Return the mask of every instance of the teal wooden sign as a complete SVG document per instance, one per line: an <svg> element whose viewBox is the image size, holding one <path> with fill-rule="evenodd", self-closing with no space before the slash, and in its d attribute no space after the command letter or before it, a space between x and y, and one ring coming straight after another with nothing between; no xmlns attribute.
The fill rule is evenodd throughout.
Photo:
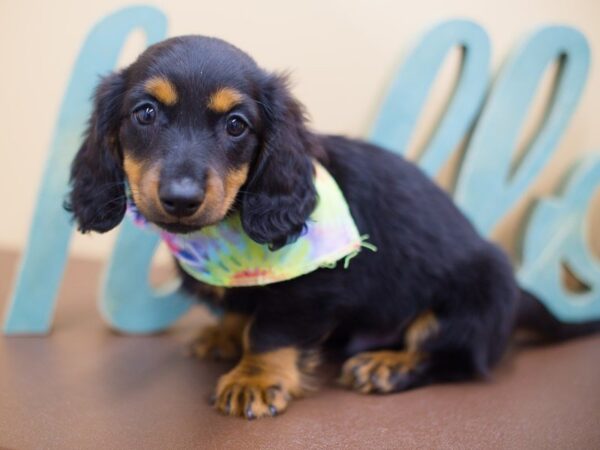
<svg viewBox="0 0 600 450"><path fill-rule="evenodd" d="M535 30L518 45L492 86L490 70L490 43L486 31L471 21L453 20L439 24L424 34L405 59L394 78L371 133L370 140L399 153L404 152L431 87L447 54L456 47L462 50L462 62L458 81L441 119L420 155L418 163L429 175L435 174L464 139L471 134L456 184L455 201L483 234L488 234L516 203L539 174L556 148L582 94L589 68L589 49L585 36L571 27L549 26ZM112 71L128 35L141 28L149 45L167 37L167 19L160 10L145 5L121 9L101 20L90 32L78 56L63 100L39 193L28 242L5 317L3 332L7 334L33 334L49 332L58 290L63 274L73 227L61 206L67 191L69 165L76 152L91 109L89 99L99 75ZM560 320L572 322L600 319L600 262L593 257L586 243L585 217L594 192L600 185L600 155L590 155L573 168L557 197L538 201L523 231L521 264L516 273L521 284L540 297ZM194 302L178 291L178 283L155 292L148 284L147 276L158 239L125 221L121 226L102 284L98 307L109 326L128 333L148 333L163 330L184 314ZM512 163L517 137L542 76L555 61L559 63L559 77L543 121L519 163ZM589 288L580 294L567 290L560 277L564 264Z"/></svg>
<svg viewBox="0 0 600 450"><path fill-rule="evenodd" d="M81 144L81 139L91 112L90 97L101 75L113 70L126 40L131 33L141 29L145 34L148 46L167 37L167 20L162 12L154 8L140 6L123 9L103 19L90 31L76 61L60 111L39 193L26 251L22 260L14 290L4 321L4 334L29 334L44 333L50 330L56 297L63 274L70 240L74 229L69 217L61 206L66 196L70 164ZM166 287L159 292L154 292L148 284L148 272L158 241L157 237L141 232L126 220L119 229L116 244L102 284L99 306L102 315L111 326L123 332L136 333L150 333L166 328L188 310L192 303L191 299L178 292L176 285Z"/></svg>
<svg viewBox="0 0 600 450"><path fill-rule="evenodd" d="M477 24L466 21L449 21L436 26L426 34L408 56L396 76L370 136L377 143L399 153L404 152L436 73L449 50L459 46L464 55L457 85L441 120L417 162L430 175L436 174L471 128L473 128L458 175L453 199L483 235L489 235L493 228L516 204L547 163L554 152L580 99L589 72L590 52L586 37L574 28L561 26L547 26L535 30L517 46L492 85L489 73L490 49L488 35ZM569 322L581 322L600 318L600 262L595 259L586 243L585 217L594 191L600 187L600 156L592 154L571 168L565 189L552 199L543 199L536 204L523 232L521 264L517 269L517 276L522 286L539 297L559 319ZM558 81L554 88L542 122L518 165L512 163L517 138L543 75L554 62L559 64ZM571 292L562 284L561 269L565 263L582 283L590 288L585 292ZM489 88L488 99L483 100Z"/></svg>

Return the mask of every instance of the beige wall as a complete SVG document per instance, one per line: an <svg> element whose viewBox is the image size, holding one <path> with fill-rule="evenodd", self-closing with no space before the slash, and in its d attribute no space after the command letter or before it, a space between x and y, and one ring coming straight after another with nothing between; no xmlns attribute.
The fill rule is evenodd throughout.
<svg viewBox="0 0 600 450"><path fill-rule="evenodd" d="M148 2L165 10L170 22L170 35L197 33L217 36L228 40L249 52L263 66L270 69L291 69L295 83L294 91L307 106L315 128L321 131L364 136L387 81L409 43L435 21L456 16L474 19L486 28L493 42L494 68L502 60L515 42L538 24L565 23L581 28L591 42L594 64L583 100L552 164L533 188L532 194L548 193L567 162L585 150L600 149L600 69L600 0L502 0L420 0L416 1L350 0L258 1L172 0L161 2ZM0 1L0 52L3 64L0 73L0 124L0 199L2 203L0 225L0 248L21 249L24 244L44 161L67 80L81 43L92 25L107 13L128 3L121 1ZM94 257L105 257L112 237L108 236L76 237L73 252ZM526 200L497 235L507 245ZM123 56L122 63L130 62L141 49L140 38L133 36ZM444 90L442 85L432 98L434 106L440 100ZM599 214L594 214L595 225L600 226Z"/></svg>

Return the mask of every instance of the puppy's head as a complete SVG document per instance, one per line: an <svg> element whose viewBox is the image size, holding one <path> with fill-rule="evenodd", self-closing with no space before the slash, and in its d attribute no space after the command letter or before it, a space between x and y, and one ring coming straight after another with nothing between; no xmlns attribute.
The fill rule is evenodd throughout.
<svg viewBox="0 0 600 450"><path fill-rule="evenodd" d="M94 108L86 138L72 165L71 179L72 189L67 206L77 220L80 230L104 232L116 226L122 219L125 211L128 185L134 202L146 219L169 231L180 233L192 232L220 221L232 210L239 210L245 231L256 241L277 248L295 239L301 232L316 203L311 157L316 154L318 145L314 136L306 130L302 107L290 96L284 78L262 71L250 57L231 45L217 39L195 36L187 36L167 40L148 49L129 67L102 80L96 91Z"/></svg>

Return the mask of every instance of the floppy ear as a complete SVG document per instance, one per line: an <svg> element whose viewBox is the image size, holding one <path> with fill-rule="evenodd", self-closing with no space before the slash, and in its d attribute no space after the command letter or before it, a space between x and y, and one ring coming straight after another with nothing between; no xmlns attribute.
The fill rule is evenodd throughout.
<svg viewBox="0 0 600 450"><path fill-rule="evenodd" d="M72 164L70 182L72 188L68 199L65 203L65 208L72 213L78 224L78 229L82 232L94 231L105 232L117 226L122 219L126 209L125 181L118 135L121 112L122 98L126 87L122 73L114 73L102 79L96 90L94 100L94 108L89 124L85 139Z"/></svg>
<svg viewBox="0 0 600 450"><path fill-rule="evenodd" d="M316 137L307 130L302 106L289 93L285 77L269 76L262 87L260 103L266 123L263 131L262 144L254 164L241 204L241 219L244 230L255 242L269 244L272 251L296 240L306 227L305 223L316 206L317 196L313 181L314 169L311 157L317 146Z"/></svg>

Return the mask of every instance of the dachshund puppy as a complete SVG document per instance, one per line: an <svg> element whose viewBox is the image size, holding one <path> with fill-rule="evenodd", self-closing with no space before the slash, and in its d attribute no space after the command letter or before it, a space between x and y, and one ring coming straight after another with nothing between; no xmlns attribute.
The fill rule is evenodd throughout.
<svg viewBox="0 0 600 450"><path fill-rule="evenodd" d="M283 413L292 398L301 396L309 387L320 349L336 348L348 355L341 372L341 384L362 393L393 393L432 383L485 376L501 357L515 325L527 325L563 338L597 329L560 325L534 297L518 288L508 258L495 246L481 238L445 193L412 164L397 155L362 141L313 133L307 127L302 106L290 95L285 78L265 71L243 52L219 39L196 36L172 38L149 48L128 68L103 78L97 90L87 135L73 163L71 177L72 190L67 205L82 232L105 232L120 224L126 209L127 185L137 209L149 222L172 233L190 233L239 213L243 230L252 240L276 250L294 242L301 235L319 199L313 181L316 160L336 179L360 233L368 234L377 251L359 253L346 268L341 264L267 286L230 288L220 292L218 301L225 311L220 325L204 330L193 347L199 357L240 358L237 366L220 378L216 390L216 409L226 414L252 418ZM182 271L186 290L205 293L206 287Z"/></svg>

